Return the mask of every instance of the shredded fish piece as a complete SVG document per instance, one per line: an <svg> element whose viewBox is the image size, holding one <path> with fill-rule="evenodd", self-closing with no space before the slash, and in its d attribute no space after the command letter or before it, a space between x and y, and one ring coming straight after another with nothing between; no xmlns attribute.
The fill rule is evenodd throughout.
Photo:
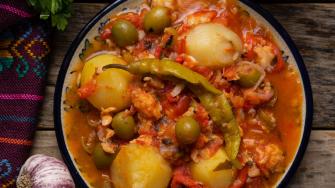
<svg viewBox="0 0 335 188"><path fill-rule="evenodd" d="M161 110L162 112L162 107L159 102L153 94L147 92L140 88L135 88L132 90L131 97L134 106L137 110L139 112L146 118L159 119L162 115Z"/></svg>
<svg viewBox="0 0 335 188"><path fill-rule="evenodd" d="M254 178L252 177L256 177L261 175L261 173L258 167L253 163L251 167L251 168L248 169L248 176Z"/></svg>
<svg viewBox="0 0 335 188"><path fill-rule="evenodd" d="M105 138L108 139L109 139L113 137L115 133L114 130L107 128L106 130L106 134Z"/></svg>
<svg viewBox="0 0 335 188"><path fill-rule="evenodd" d="M171 92L171 96L174 97L175 97L180 94L183 89L184 89L185 85L186 84L177 84L173 89Z"/></svg>
<svg viewBox="0 0 335 188"><path fill-rule="evenodd" d="M103 115L101 118L101 123L103 126L107 126L111 124L113 118L112 117L112 116L108 114L109 115Z"/></svg>
<svg viewBox="0 0 335 188"><path fill-rule="evenodd" d="M163 89L164 87L164 83L158 79L150 77L145 77L144 76L143 81L147 82L144 84L146 84L153 88L159 89Z"/></svg>
<svg viewBox="0 0 335 188"><path fill-rule="evenodd" d="M109 107L107 108L101 108L101 115L106 115L112 113L110 112L115 112L116 108L114 107Z"/></svg>
<svg viewBox="0 0 335 188"><path fill-rule="evenodd" d="M102 142L101 145L103 150L108 153L113 154L117 151L118 145L114 143L108 142Z"/></svg>

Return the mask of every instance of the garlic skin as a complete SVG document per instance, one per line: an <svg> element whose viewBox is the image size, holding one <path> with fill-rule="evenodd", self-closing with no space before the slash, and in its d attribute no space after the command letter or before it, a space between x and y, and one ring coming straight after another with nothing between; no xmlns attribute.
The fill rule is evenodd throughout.
<svg viewBox="0 0 335 188"><path fill-rule="evenodd" d="M17 188L46 188L44 187L53 188L75 188L75 184L65 164L61 161L55 158L40 154L30 156L21 168L16 184Z"/></svg>

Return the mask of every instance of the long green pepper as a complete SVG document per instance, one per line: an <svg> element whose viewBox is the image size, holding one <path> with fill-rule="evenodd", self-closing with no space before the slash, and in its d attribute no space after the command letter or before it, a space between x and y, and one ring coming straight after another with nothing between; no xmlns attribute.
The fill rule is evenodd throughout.
<svg viewBox="0 0 335 188"><path fill-rule="evenodd" d="M208 112L215 125L219 126L223 132L225 143L225 150L230 160L234 160L238 153L241 139L240 132L238 125L236 121L231 107L224 93L220 95L214 95L211 93L199 90L198 88L191 88L191 89L196 95L200 100L201 103L205 108Z"/></svg>
<svg viewBox="0 0 335 188"><path fill-rule="evenodd" d="M126 65L112 64L104 66L103 69L114 68L118 68L126 70L133 74L138 75L142 75L149 74L158 76L162 76L175 77L183 80L191 84L198 85L202 86L204 88L208 91L214 94L221 94L222 92L209 83L206 78L199 74L187 68L180 64L170 60L147 59L143 59Z"/></svg>

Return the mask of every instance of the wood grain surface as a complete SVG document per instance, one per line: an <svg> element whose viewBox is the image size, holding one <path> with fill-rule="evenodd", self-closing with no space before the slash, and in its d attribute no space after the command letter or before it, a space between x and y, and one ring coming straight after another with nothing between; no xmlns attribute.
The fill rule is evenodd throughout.
<svg viewBox="0 0 335 188"><path fill-rule="evenodd" d="M313 187L317 186L321 188L335 187L335 96L335 3L267 3L262 6L274 15L285 28L294 40L304 59L310 76L314 98L314 118L312 136L305 156L296 174L290 183L290 187L298 188ZM65 54L71 43L77 34L88 21L96 15L101 9L107 5L103 3L74 3L74 14L70 21L69 26L65 32L55 32L53 37L51 59L49 68L45 99L41 113L32 153L44 153L61 159L61 156L57 144L54 131L53 112L53 101L54 89L59 69ZM295 0L299 2L308 2L301 0Z"/></svg>

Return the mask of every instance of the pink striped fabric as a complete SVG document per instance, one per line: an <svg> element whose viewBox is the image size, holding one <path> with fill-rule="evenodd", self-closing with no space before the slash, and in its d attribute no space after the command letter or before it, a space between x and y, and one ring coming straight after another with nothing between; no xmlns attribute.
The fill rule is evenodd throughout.
<svg viewBox="0 0 335 188"><path fill-rule="evenodd" d="M12 13L23 17L24 18L28 18L33 16L27 12L25 12L25 11L9 5L4 4L0 4L0 9L3 9L4 10Z"/></svg>
<svg viewBox="0 0 335 188"><path fill-rule="evenodd" d="M42 98L44 97L39 95L25 94L0 94L0 99L5 100L32 100L36 101L44 99Z"/></svg>

